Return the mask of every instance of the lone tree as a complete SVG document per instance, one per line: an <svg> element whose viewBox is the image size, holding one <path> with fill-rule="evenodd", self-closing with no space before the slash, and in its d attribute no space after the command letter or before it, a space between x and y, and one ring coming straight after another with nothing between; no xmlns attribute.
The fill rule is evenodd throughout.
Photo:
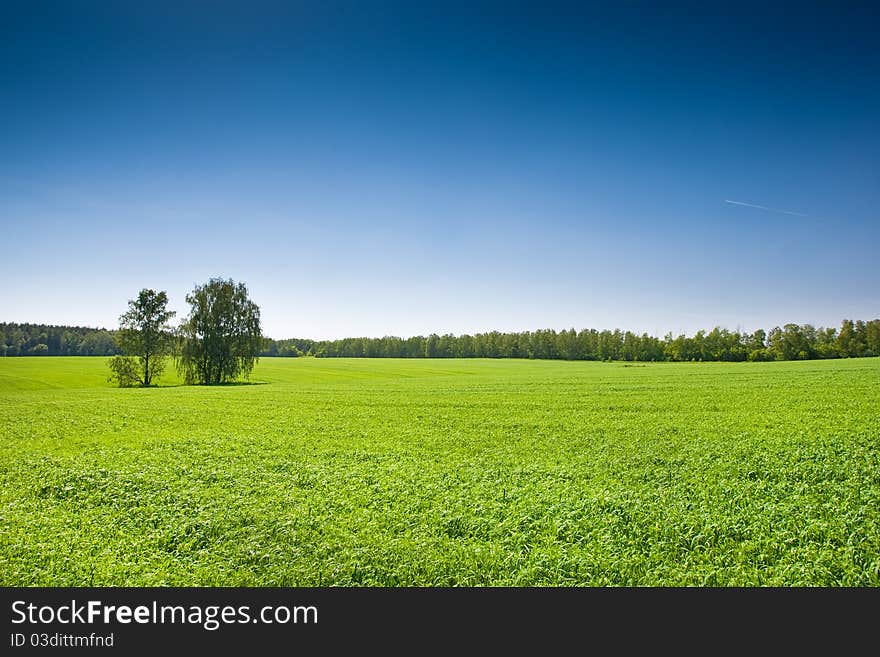
<svg viewBox="0 0 880 657"><path fill-rule="evenodd" d="M249 298L245 284L213 277L207 284L196 287L186 298L191 307L190 314L180 328L181 343L178 363L178 367L187 384L220 384L232 381L242 376L248 379L262 347L262 336L260 324L260 310Z"/></svg>
<svg viewBox="0 0 880 657"><path fill-rule="evenodd" d="M150 289L142 289L136 300L129 300L127 312L120 316L120 327L115 337L116 344L121 354L110 359L109 364L112 373L109 380L116 381L122 388L137 385L147 387L164 371L166 360L172 346L172 329L167 323L176 313L167 309L167 296L165 291L156 292Z"/></svg>

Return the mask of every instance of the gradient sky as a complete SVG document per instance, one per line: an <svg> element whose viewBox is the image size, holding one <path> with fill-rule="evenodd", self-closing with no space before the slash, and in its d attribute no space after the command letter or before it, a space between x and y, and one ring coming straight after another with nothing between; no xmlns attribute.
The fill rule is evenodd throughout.
<svg viewBox="0 0 880 657"><path fill-rule="evenodd" d="M164 289L182 316L187 290L215 275L244 281L262 310L264 333L277 338L615 327L660 335L714 327L749 330L791 322L838 326L841 319L880 317L880 55L878 10L827 2L825 9L740 3L709 10L703 4L584 7L558 3L250 3L233 2L4 4L0 26L0 221L2 232L0 320L112 327L141 287Z"/></svg>

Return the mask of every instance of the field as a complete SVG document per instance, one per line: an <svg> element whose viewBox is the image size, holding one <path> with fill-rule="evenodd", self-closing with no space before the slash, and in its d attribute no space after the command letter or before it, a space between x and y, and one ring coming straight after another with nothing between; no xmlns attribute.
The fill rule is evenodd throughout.
<svg viewBox="0 0 880 657"><path fill-rule="evenodd" d="M249 386L184 387L171 375L153 389L116 389L107 382L106 358L0 358L0 585L124 585L381 586L515 585L880 586L880 359L772 363L640 364L550 361L261 359Z"/></svg>

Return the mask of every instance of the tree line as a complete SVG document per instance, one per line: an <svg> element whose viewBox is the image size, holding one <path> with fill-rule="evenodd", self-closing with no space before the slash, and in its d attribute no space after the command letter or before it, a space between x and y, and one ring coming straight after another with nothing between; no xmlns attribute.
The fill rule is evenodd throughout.
<svg viewBox="0 0 880 657"><path fill-rule="evenodd" d="M789 324L766 331L760 329L752 333L730 331L717 327L709 331L699 331L692 336L668 334L662 338L620 330L573 329L558 331L551 329L513 333L491 332L468 335L435 334L405 338L390 336L379 338L358 337L327 341L261 338L255 355L290 357L304 356L327 357L460 358L472 357L581 360L676 361L748 361L817 359L880 356L880 320L858 321L844 319L839 328L817 328L810 325ZM96 328L7 323L0 325L0 356L50 355L55 356L113 356L123 353L118 344L119 331Z"/></svg>
<svg viewBox="0 0 880 657"><path fill-rule="evenodd" d="M379 338L364 337L322 341L304 339L266 340L262 353L271 356L434 358L506 358L584 360L659 361L724 361L731 362L866 357L880 355L880 319L867 321L844 319L839 328L817 328L811 325L786 324L767 331L760 329L750 333L729 330L717 327L708 332L701 329L692 336L667 334L663 338L619 330L573 329L558 331L551 329L521 332L490 332L471 335L435 334L405 338L390 336Z"/></svg>
<svg viewBox="0 0 880 657"><path fill-rule="evenodd" d="M59 356L111 356L119 353L114 338L115 332L100 328L73 326L62 326L24 323L0 323L0 356L23 356L38 355Z"/></svg>

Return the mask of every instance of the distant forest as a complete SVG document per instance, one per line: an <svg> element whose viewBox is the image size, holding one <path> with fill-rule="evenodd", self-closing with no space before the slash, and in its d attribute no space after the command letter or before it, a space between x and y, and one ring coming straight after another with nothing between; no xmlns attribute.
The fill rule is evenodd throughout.
<svg viewBox="0 0 880 657"><path fill-rule="evenodd" d="M118 353L114 340L114 331L94 328L30 324L0 323L0 356L29 356L33 355L70 356L110 356Z"/></svg>
<svg viewBox="0 0 880 657"><path fill-rule="evenodd" d="M692 336L668 334L662 338L618 330L542 330L513 333L492 332L457 336L449 334L410 337L350 338L328 341L301 339L276 340L265 337L261 356L275 356L433 358L502 358L646 361L742 361L795 360L880 356L880 318L869 321L843 320L839 329L789 324L766 331L760 329L752 333L733 332L717 327L708 332L700 330ZM118 353L113 331L95 328L2 323L0 327L0 356L48 355L53 356L111 356Z"/></svg>

